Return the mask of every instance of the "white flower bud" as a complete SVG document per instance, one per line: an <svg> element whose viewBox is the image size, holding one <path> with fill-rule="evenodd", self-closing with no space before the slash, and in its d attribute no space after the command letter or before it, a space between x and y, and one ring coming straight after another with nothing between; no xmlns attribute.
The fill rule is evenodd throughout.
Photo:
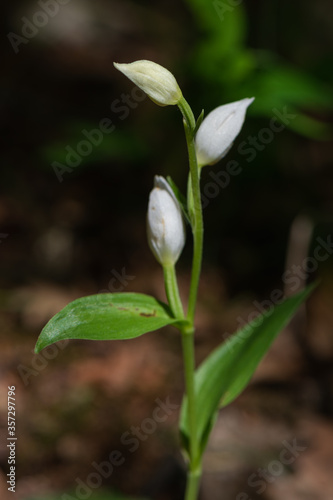
<svg viewBox="0 0 333 500"><path fill-rule="evenodd" d="M182 93L175 78L171 72L158 64L147 60L141 60L126 64L114 63L114 66L147 94L155 103L162 106L169 105L174 105L178 103L182 96Z"/></svg>
<svg viewBox="0 0 333 500"><path fill-rule="evenodd" d="M149 246L159 263L164 266L174 265L178 259L183 249L185 242L185 226L180 205L167 181L162 176L155 176L154 183L154 188L150 193L147 218L147 230Z"/></svg>
<svg viewBox="0 0 333 500"><path fill-rule="evenodd" d="M232 146L234 140L239 133L244 122L247 107L253 102L254 98L245 98L245 99L224 105L218 107L208 114L200 126L196 135L195 142L197 158L199 166L212 165L224 157Z"/></svg>

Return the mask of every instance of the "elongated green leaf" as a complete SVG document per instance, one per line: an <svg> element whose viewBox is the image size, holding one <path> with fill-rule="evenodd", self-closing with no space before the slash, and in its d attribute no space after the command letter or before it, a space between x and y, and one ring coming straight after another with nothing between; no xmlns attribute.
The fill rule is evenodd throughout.
<svg viewBox="0 0 333 500"><path fill-rule="evenodd" d="M207 430L210 426L211 420L219 406L226 406L236 398L249 382L257 366L278 334L288 322L297 309L308 296L314 287L310 287L290 298L258 317L235 334L210 354L197 370L195 376L195 385L197 416L197 437L203 452L208 436ZM187 400L185 396L182 406L180 422L180 429L185 442L188 441L189 433L188 411Z"/></svg>
<svg viewBox="0 0 333 500"><path fill-rule="evenodd" d="M35 350L37 352L49 345L60 340L69 339L110 340L135 338L143 334L177 322L167 305L148 295L132 293L107 294L109 293L88 296L74 300L52 318L43 329L38 339Z"/></svg>

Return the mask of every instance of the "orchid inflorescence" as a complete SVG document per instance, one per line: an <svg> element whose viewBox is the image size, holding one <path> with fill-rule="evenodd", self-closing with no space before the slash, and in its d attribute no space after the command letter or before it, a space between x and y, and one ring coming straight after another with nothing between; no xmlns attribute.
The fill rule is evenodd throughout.
<svg viewBox="0 0 333 500"><path fill-rule="evenodd" d="M150 196L148 212L148 238L149 244L156 258L162 265L170 263L170 259L176 262L184 245L184 228L181 222L181 208L169 184L159 175L155 180L155 186ZM245 119L245 114L248 106L253 102L254 98L248 98L228 104L222 105L210 112L200 125L195 136L195 148L198 167L214 164L226 155L240 131ZM127 64L114 63L114 66L138 86L157 104L162 106L171 105L180 105L184 99L178 83L172 73L158 64L144 59Z"/></svg>

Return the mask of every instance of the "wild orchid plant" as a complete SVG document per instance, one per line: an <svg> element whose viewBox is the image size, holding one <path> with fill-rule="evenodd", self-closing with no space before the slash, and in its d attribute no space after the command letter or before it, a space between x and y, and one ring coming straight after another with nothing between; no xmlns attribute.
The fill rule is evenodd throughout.
<svg viewBox="0 0 333 500"><path fill-rule="evenodd" d="M203 119L203 112L196 120L172 73L156 63L143 60L127 64L115 64L115 67L142 89L159 106L177 105L182 113L189 160L189 172L186 199L172 180L156 175L154 187L149 198L147 222L148 242L154 255L163 268L167 304L145 294L129 293L100 294L76 299L52 318L42 331L36 345L36 352L57 341L67 339L111 340L134 338L167 325L173 325L181 334L184 364L186 393L183 399L180 415L180 431L182 447L188 466L188 477L185 500L197 499L202 467L202 457L219 409L231 403L246 386L257 366L275 338L310 292L311 287L285 300L256 318L218 347L195 369L194 335L195 329L195 313L203 250L203 221L200 190L200 174L203 167L217 162L229 151L243 124L247 108L254 98L246 98L239 101L217 107ZM189 222L193 237L193 259L187 311L185 312L179 293L175 265L185 245L185 221Z"/></svg>

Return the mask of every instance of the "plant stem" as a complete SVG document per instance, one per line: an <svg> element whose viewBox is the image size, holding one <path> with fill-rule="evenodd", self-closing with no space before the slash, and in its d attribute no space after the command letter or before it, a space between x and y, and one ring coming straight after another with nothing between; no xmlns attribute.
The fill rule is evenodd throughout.
<svg viewBox="0 0 333 500"><path fill-rule="evenodd" d="M194 219L192 227L193 235L193 252L192 269L190 289L187 317L193 324L198 290L202 262L203 242L203 223L199 182L199 174L197 169L193 168L191 170L191 178L194 209ZM193 140L188 142L189 159L191 158L191 154L194 154L196 164L196 158Z"/></svg>
<svg viewBox="0 0 333 500"><path fill-rule="evenodd" d="M194 139L195 119L192 111L186 100L183 98L178 104L184 118L184 126L188 152L193 200L192 228L193 238L193 251L192 270L187 317L193 325L196 302L202 262L203 242L203 221L201 201L200 190L200 174L197 162Z"/></svg>
<svg viewBox="0 0 333 500"><path fill-rule="evenodd" d="M194 382L195 364L194 341L194 330L193 326L186 326L181 329L182 337L182 343L184 364L185 380L188 403L188 415L190 435L190 469L192 470L196 467L199 456L196 427L196 419L197 411L195 401L195 387Z"/></svg>
<svg viewBox="0 0 333 500"><path fill-rule="evenodd" d="M188 401L188 412L190 435L190 464L189 466L185 500L196 500L201 476L201 468L199 448L196 435L196 417L195 394L194 380L195 366L194 339L194 329L193 325L183 323L180 329L182 336L182 343L184 363L185 380L186 390ZM169 304L175 317L180 318L184 318L184 314L179 292L175 270L175 266L163 266L166 292Z"/></svg>
<svg viewBox="0 0 333 500"><path fill-rule="evenodd" d="M194 378L195 372L194 327L194 317L202 262L203 242L203 221L200 190L200 173L197 162L194 139L194 134L196 122L192 111L186 100L182 98L178 105L183 115L185 133L189 158L190 174L189 182L190 190L188 197L188 202L192 228L193 238L193 253L192 268L187 317L189 325L181 328L185 375L186 391L188 406L189 440L189 452L190 460L185 500L196 500L198 493L201 474L201 457L200 446L197 436L197 411L195 395L195 382Z"/></svg>
<svg viewBox="0 0 333 500"><path fill-rule="evenodd" d="M174 264L169 266L163 266L164 278L165 288L167 297L169 304L174 316L180 319L184 318L184 313L182 303L180 298L178 285L175 270Z"/></svg>
<svg viewBox="0 0 333 500"><path fill-rule="evenodd" d="M186 489L185 496L185 500L196 500L198 496L199 489L201 476L201 468L196 469L198 470L191 471L191 470L188 472Z"/></svg>

